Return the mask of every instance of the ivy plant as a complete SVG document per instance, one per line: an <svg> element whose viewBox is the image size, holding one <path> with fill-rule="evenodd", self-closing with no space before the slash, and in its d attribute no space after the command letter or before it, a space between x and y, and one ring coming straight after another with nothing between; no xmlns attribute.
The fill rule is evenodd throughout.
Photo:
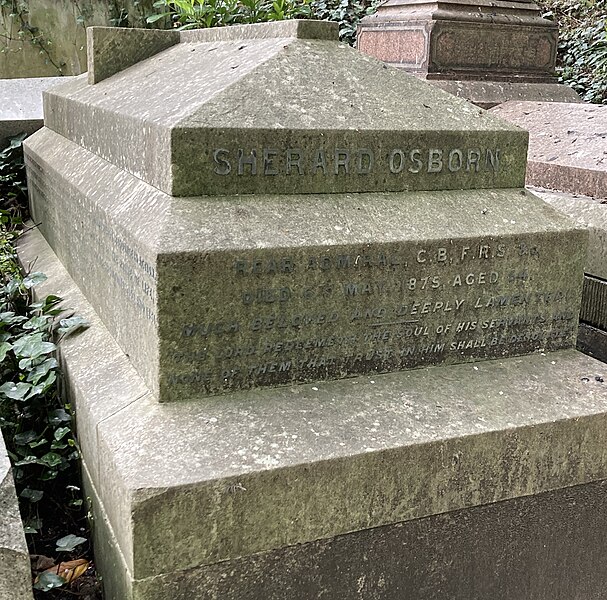
<svg viewBox="0 0 607 600"><path fill-rule="evenodd" d="M193 0L158 0L153 4L154 8L161 11L147 17L147 22L151 24L162 19L169 18L172 25L181 29L218 27L234 24L248 24L304 17L310 16L309 0Z"/></svg>

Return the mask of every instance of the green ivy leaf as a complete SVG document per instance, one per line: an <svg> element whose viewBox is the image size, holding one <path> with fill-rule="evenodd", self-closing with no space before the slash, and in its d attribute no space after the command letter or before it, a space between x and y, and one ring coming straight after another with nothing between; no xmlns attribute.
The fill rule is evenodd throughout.
<svg viewBox="0 0 607 600"><path fill-rule="evenodd" d="M7 398L15 400L23 400L25 396L30 390L33 386L29 383L21 382L16 383L10 382L5 382L0 388L0 393L4 394Z"/></svg>
<svg viewBox="0 0 607 600"><path fill-rule="evenodd" d="M30 307L33 310L44 310L45 308L53 306L62 301L62 298L58 296L50 294L40 301L31 304Z"/></svg>
<svg viewBox="0 0 607 600"><path fill-rule="evenodd" d="M23 459L13 464L16 466L19 467L34 464L42 464L39 458L35 456L31 455L27 456Z"/></svg>
<svg viewBox="0 0 607 600"><path fill-rule="evenodd" d="M70 433L70 428L66 427L61 427L54 431L54 439L57 441L61 440L66 435Z"/></svg>
<svg viewBox="0 0 607 600"><path fill-rule="evenodd" d="M26 488L20 493L20 497L24 498L28 500L32 503L35 503L41 500L44 494L44 492L40 490L30 489L31 488Z"/></svg>
<svg viewBox="0 0 607 600"><path fill-rule="evenodd" d="M51 468L58 466L62 463L63 459L60 455L54 452L48 452L40 458L41 463Z"/></svg>
<svg viewBox="0 0 607 600"><path fill-rule="evenodd" d="M41 439L36 441L33 441L28 444L29 448L34 449L37 447L39 447L48 443L48 440L44 438Z"/></svg>
<svg viewBox="0 0 607 600"><path fill-rule="evenodd" d="M8 351L12 349L12 345L7 342L0 342L0 363L4 361L8 352Z"/></svg>
<svg viewBox="0 0 607 600"><path fill-rule="evenodd" d="M49 322L50 318L47 316L34 316L23 324L23 328L27 330L37 330L46 328Z"/></svg>
<svg viewBox="0 0 607 600"><path fill-rule="evenodd" d="M16 313L11 311L0 313L0 323L7 325L11 325L24 322L28 320L26 316L18 315Z"/></svg>
<svg viewBox="0 0 607 600"><path fill-rule="evenodd" d="M33 272L26 276L23 280L23 284L28 290L34 287L48 278L44 273L40 272Z"/></svg>
<svg viewBox="0 0 607 600"><path fill-rule="evenodd" d="M52 480L56 478L58 474L58 471L54 470L47 470L41 475L39 479L42 481L48 481Z"/></svg>
<svg viewBox="0 0 607 600"><path fill-rule="evenodd" d="M30 431L23 432L15 435L13 439L16 445L26 445L33 441L37 439L38 435L34 430L28 430Z"/></svg>
<svg viewBox="0 0 607 600"><path fill-rule="evenodd" d="M13 346L16 355L20 358L35 358L53 352L56 348L55 344L43 340L43 333L36 333L34 334L26 335L16 341Z"/></svg>
<svg viewBox="0 0 607 600"><path fill-rule="evenodd" d="M62 423L71 422L71 416L63 409L57 409L49 412L49 423L52 425L58 425Z"/></svg>
<svg viewBox="0 0 607 600"><path fill-rule="evenodd" d="M39 577L36 583L33 585L34 589L41 590L46 592L52 589L58 588L62 586L66 583L66 580L59 576L53 573L47 572L43 572Z"/></svg>
<svg viewBox="0 0 607 600"><path fill-rule="evenodd" d="M58 367L58 363L56 359L51 357L43 361L41 364L37 365L30 370L26 380L34 384L37 384L41 378L47 375L49 371Z"/></svg>
<svg viewBox="0 0 607 600"><path fill-rule="evenodd" d="M73 551L77 547L88 540L85 538L76 536L72 534L70 534L56 541L56 551L65 552L69 552Z"/></svg>
<svg viewBox="0 0 607 600"><path fill-rule="evenodd" d="M39 517L34 517L27 520L24 525L24 529L25 533L37 533L42 526L42 521Z"/></svg>
<svg viewBox="0 0 607 600"><path fill-rule="evenodd" d="M90 325L89 321L82 317L73 317L69 318L60 320L60 326L57 331L61 335L66 336L70 335L76 331L82 329L88 328Z"/></svg>

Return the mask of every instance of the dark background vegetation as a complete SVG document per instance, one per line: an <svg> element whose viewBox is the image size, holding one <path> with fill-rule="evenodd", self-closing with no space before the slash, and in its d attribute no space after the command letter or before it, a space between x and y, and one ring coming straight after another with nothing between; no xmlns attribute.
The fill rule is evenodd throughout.
<svg viewBox="0 0 607 600"><path fill-rule="evenodd" d="M607 103L607 0L540 0L538 3L542 9L545 17L556 21L559 26L559 43L557 65L561 81L575 89L584 101L594 103Z"/></svg>

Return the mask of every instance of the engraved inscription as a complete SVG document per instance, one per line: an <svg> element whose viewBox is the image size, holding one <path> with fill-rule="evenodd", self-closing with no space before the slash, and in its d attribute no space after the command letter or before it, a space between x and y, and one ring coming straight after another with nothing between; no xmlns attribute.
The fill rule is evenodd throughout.
<svg viewBox="0 0 607 600"><path fill-rule="evenodd" d="M200 307L179 329L164 333L170 368L163 374L169 387L194 386L212 394L225 390L345 377L362 373L390 371L440 363L451 363L570 346L575 338L577 316L573 310L579 290L576 283L553 286L545 276L545 261L551 254L525 239L491 240L438 244L403 244L343 249L333 248L325 252L306 250L252 252L248 255L228 257L213 270L224 274L215 299Z"/></svg>
<svg viewBox="0 0 607 600"><path fill-rule="evenodd" d="M498 173L500 170L501 148L394 148L387 152L366 148L355 148L335 147L330 149L320 148L312 150L297 147L282 149L265 147L263 148L214 148L210 154L214 174L220 176L274 176L278 175L295 176L359 176L370 175L377 170L388 173L392 176L414 176L418 174L454 174L462 171L472 176L480 172Z"/></svg>

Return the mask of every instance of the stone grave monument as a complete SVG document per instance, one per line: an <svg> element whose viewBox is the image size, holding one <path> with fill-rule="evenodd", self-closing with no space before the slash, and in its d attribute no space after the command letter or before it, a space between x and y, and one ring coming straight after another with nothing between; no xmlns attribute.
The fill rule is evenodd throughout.
<svg viewBox="0 0 607 600"><path fill-rule="evenodd" d="M339 43L335 23L292 21L212 30L167 32L89 30L89 73L45 93L45 127L28 140L26 151L33 217L40 229L29 234L20 248L21 259L50 274L42 289L68 297L70 306L91 320L92 328L62 344L61 357L69 395L76 408L86 484L93 507L97 561L109 600L432 598L569 598L582 580L589 594L605 589L602 501L607 473L607 392L602 364L574 351L587 232L524 189L527 133L458 98ZM107 66L115 51L121 54L120 71Z"/></svg>
<svg viewBox="0 0 607 600"><path fill-rule="evenodd" d="M540 8L531 0L481 0L474 2L467 0L386 0L380 4L376 13L361 20L357 36L358 48L363 52L428 80L453 94L463 97L485 108L510 100L536 100L566 102L579 102L579 97L570 87L557 83L555 72L558 28L555 22L542 18Z"/></svg>

